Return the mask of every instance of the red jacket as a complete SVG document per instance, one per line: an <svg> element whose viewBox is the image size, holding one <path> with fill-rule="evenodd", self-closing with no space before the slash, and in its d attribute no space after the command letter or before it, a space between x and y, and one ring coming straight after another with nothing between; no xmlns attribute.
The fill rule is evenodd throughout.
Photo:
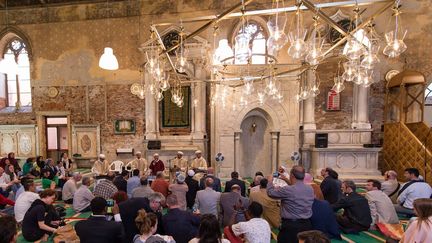
<svg viewBox="0 0 432 243"><path fill-rule="evenodd" d="M7 205L5 204L13 206L15 205L15 202L7 198L0 194L0 205Z"/></svg>

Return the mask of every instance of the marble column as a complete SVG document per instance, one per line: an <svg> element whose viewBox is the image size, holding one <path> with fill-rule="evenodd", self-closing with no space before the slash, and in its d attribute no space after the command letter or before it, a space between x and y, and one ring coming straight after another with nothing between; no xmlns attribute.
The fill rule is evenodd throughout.
<svg viewBox="0 0 432 243"><path fill-rule="evenodd" d="M193 90L192 101L192 106L195 105L194 110L194 121L193 139L203 139L206 134L206 85L204 81L206 78L206 71L204 68L204 61L199 58L193 60L195 68L195 77L201 81L196 83Z"/></svg>
<svg viewBox="0 0 432 243"><path fill-rule="evenodd" d="M362 85L358 85L354 84L353 89L353 110L352 125L351 125L353 129L371 129L371 125L369 121L368 104L368 94L369 88Z"/></svg>
<svg viewBox="0 0 432 243"><path fill-rule="evenodd" d="M303 101L303 129L306 130L316 130L315 117L315 97L310 96L309 98ZM306 78L308 87L313 87L315 83L315 76L312 70L309 69L306 73Z"/></svg>
<svg viewBox="0 0 432 243"><path fill-rule="evenodd" d="M279 166L279 132L270 132L271 136L271 167L273 172L276 171Z"/></svg>
<svg viewBox="0 0 432 243"><path fill-rule="evenodd" d="M234 132L234 171L238 171L240 163L241 163L241 149L240 140L241 132Z"/></svg>
<svg viewBox="0 0 432 243"><path fill-rule="evenodd" d="M157 106L157 102L152 94L147 89L147 91L145 95L145 124L146 128L145 133L145 138L148 140L157 139L157 120L158 118L156 106ZM148 83L150 79L150 75L146 72L145 77L145 82Z"/></svg>

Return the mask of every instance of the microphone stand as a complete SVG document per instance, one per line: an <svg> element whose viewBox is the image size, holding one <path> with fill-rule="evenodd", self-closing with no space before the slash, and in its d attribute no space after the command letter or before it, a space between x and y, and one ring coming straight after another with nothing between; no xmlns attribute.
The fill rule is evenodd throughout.
<svg viewBox="0 0 432 243"><path fill-rule="evenodd" d="M427 171L426 173L427 167L427 152L428 138L432 131L432 127L430 127L428 132L423 143L424 149L424 181L428 181L426 180L427 178Z"/></svg>

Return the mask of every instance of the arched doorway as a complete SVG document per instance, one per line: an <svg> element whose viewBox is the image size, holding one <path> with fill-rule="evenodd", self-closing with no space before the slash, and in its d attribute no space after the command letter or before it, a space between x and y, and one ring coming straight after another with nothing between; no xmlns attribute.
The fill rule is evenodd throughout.
<svg viewBox="0 0 432 243"><path fill-rule="evenodd" d="M241 124L240 147L241 151L240 152L241 157L240 161L240 165L238 168L239 172L242 177L254 177L256 171L260 171L267 175L272 172L271 149L271 121L269 121L268 116L264 111L256 109L248 113L244 118Z"/></svg>

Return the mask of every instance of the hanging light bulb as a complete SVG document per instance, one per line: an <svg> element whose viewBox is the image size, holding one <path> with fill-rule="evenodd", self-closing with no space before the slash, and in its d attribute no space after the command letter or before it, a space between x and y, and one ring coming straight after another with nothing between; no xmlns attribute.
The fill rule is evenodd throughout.
<svg viewBox="0 0 432 243"><path fill-rule="evenodd" d="M163 91L167 91L170 87L169 81L170 80L166 79L162 81L160 87L161 90Z"/></svg>
<svg viewBox="0 0 432 243"><path fill-rule="evenodd" d="M155 96L155 98L158 102L162 101L164 97L162 92L160 91L158 91Z"/></svg>
<svg viewBox="0 0 432 243"><path fill-rule="evenodd" d="M284 31L285 31L286 21L287 23L287 17L285 12L283 15L279 15L278 11L275 16L271 17L267 23L267 25L269 32L269 37L267 41L267 48L273 53L274 53L278 51L287 43L288 39ZM275 8L278 9L279 7L279 1L276 1L276 5ZM283 5L283 0L282 3Z"/></svg>
<svg viewBox="0 0 432 243"><path fill-rule="evenodd" d="M367 38L363 29L359 29L353 36L354 37L349 37L347 43L343 49L343 53L348 59L352 60L356 60L360 58L361 56L365 54L366 50L365 46L363 44L368 43Z"/></svg>
<svg viewBox="0 0 432 243"><path fill-rule="evenodd" d="M101 56L99 60L99 67L103 68L101 69L112 70L117 70L119 67L118 62L116 57L113 53L113 49L109 47L105 47L104 50L104 52Z"/></svg>
<svg viewBox="0 0 432 243"><path fill-rule="evenodd" d="M307 53L308 47L304 40L308 31L304 28L303 23L302 15L300 7L301 7L301 3L300 0L297 4L297 9L295 19L294 30L289 33L288 37L291 44L288 50L288 55L295 59L300 59L304 57Z"/></svg>
<svg viewBox="0 0 432 243"><path fill-rule="evenodd" d="M357 71L357 74L353 80L353 84L354 83L358 85L362 85L364 83L368 76L368 73L366 69L359 67Z"/></svg>
<svg viewBox="0 0 432 243"><path fill-rule="evenodd" d="M343 79L348 82L353 81L357 74L357 65L356 63L352 61L348 61L343 64L344 70L345 70L342 76Z"/></svg>
<svg viewBox="0 0 432 243"><path fill-rule="evenodd" d="M390 22L394 25L394 29L391 30L386 33L385 36L386 41L387 45L385 47L383 51L384 54L391 58L397 57L407 49L407 47L405 43L404 42L407 32L407 30L403 28L402 21L400 14L402 13L400 10L400 0L396 0L395 2L395 6L393 9L394 12L392 16L395 18Z"/></svg>
<svg viewBox="0 0 432 243"><path fill-rule="evenodd" d="M239 101L239 105L242 107L246 107L248 104L247 98L242 95L241 94Z"/></svg>
<svg viewBox="0 0 432 243"><path fill-rule="evenodd" d="M304 100L308 99L309 95L309 93L307 89L308 88L305 88L301 87L300 93L300 97L303 101Z"/></svg>
<svg viewBox="0 0 432 243"><path fill-rule="evenodd" d="M296 94L294 97L295 101L298 103L303 100L301 98L300 95L300 94Z"/></svg>
<svg viewBox="0 0 432 243"><path fill-rule="evenodd" d="M257 93L258 99L258 101L259 105L263 105L265 102L265 100L266 96L264 92L259 92Z"/></svg>
<svg viewBox="0 0 432 243"><path fill-rule="evenodd" d="M372 77L372 72L368 75L367 75L364 77L362 85L365 87L369 87L370 85L374 83L374 81Z"/></svg>
<svg viewBox="0 0 432 243"><path fill-rule="evenodd" d="M319 95L320 93L319 86L316 84L314 84L310 91L310 95L311 97L315 97Z"/></svg>
<svg viewBox="0 0 432 243"><path fill-rule="evenodd" d="M175 64L175 68L176 68L178 72L182 73L186 72L187 62L188 50L185 48L183 40L184 33L182 31L180 34L180 45L176 53L177 59ZM183 30L183 26L181 29Z"/></svg>
<svg viewBox="0 0 432 243"><path fill-rule="evenodd" d="M348 59L353 60L357 60L363 55L367 52L365 47L370 48L371 44L369 39L366 34L366 31L363 29L359 29L353 34L354 35L349 37L345 46L344 45L343 53ZM356 29L361 21L360 10L358 6L354 9L355 15L355 25L354 25Z"/></svg>
<svg viewBox="0 0 432 243"><path fill-rule="evenodd" d="M252 53L249 45L250 39L250 35L244 32L243 32L239 34L238 34L235 39L235 57L239 64L243 64L247 63L250 58Z"/></svg>
<svg viewBox="0 0 432 243"><path fill-rule="evenodd" d="M309 46L309 51L305 58L305 61L309 63L311 65L317 65L322 54L322 47L324 43L324 41L321 37L320 33L317 27L318 27L318 21L319 17L318 16L314 16L314 29L312 33L312 37L310 39L308 44Z"/></svg>
<svg viewBox="0 0 432 243"><path fill-rule="evenodd" d="M279 92L276 96L276 100L280 103L282 103L284 99L284 96L280 93Z"/></svg>
<svg viewBox="0 0 432 243"><path fill-rule="evenodd" d="M244 86L243 90L244 94L249 95L251 95L254 90L253 83L253 79L250 77L245 77L244 80Z"/></svg>
<svg viewBox="0 0 432 243"><path fill-rule="evenodd" d="M381 61L379 59L375 52L369 51L368 52L363 58L361 62L361 67L368 69L374 69L372 68Z"/></svg>
<svg viewBox="0 0 432 243"><path fill-rule="evenodd" d="M334 80L335 83L333 87L332 86L332 90L336 92L337 93L338 93L342 92L345 88L344 81L339 77L335 77Z"/></svg>

